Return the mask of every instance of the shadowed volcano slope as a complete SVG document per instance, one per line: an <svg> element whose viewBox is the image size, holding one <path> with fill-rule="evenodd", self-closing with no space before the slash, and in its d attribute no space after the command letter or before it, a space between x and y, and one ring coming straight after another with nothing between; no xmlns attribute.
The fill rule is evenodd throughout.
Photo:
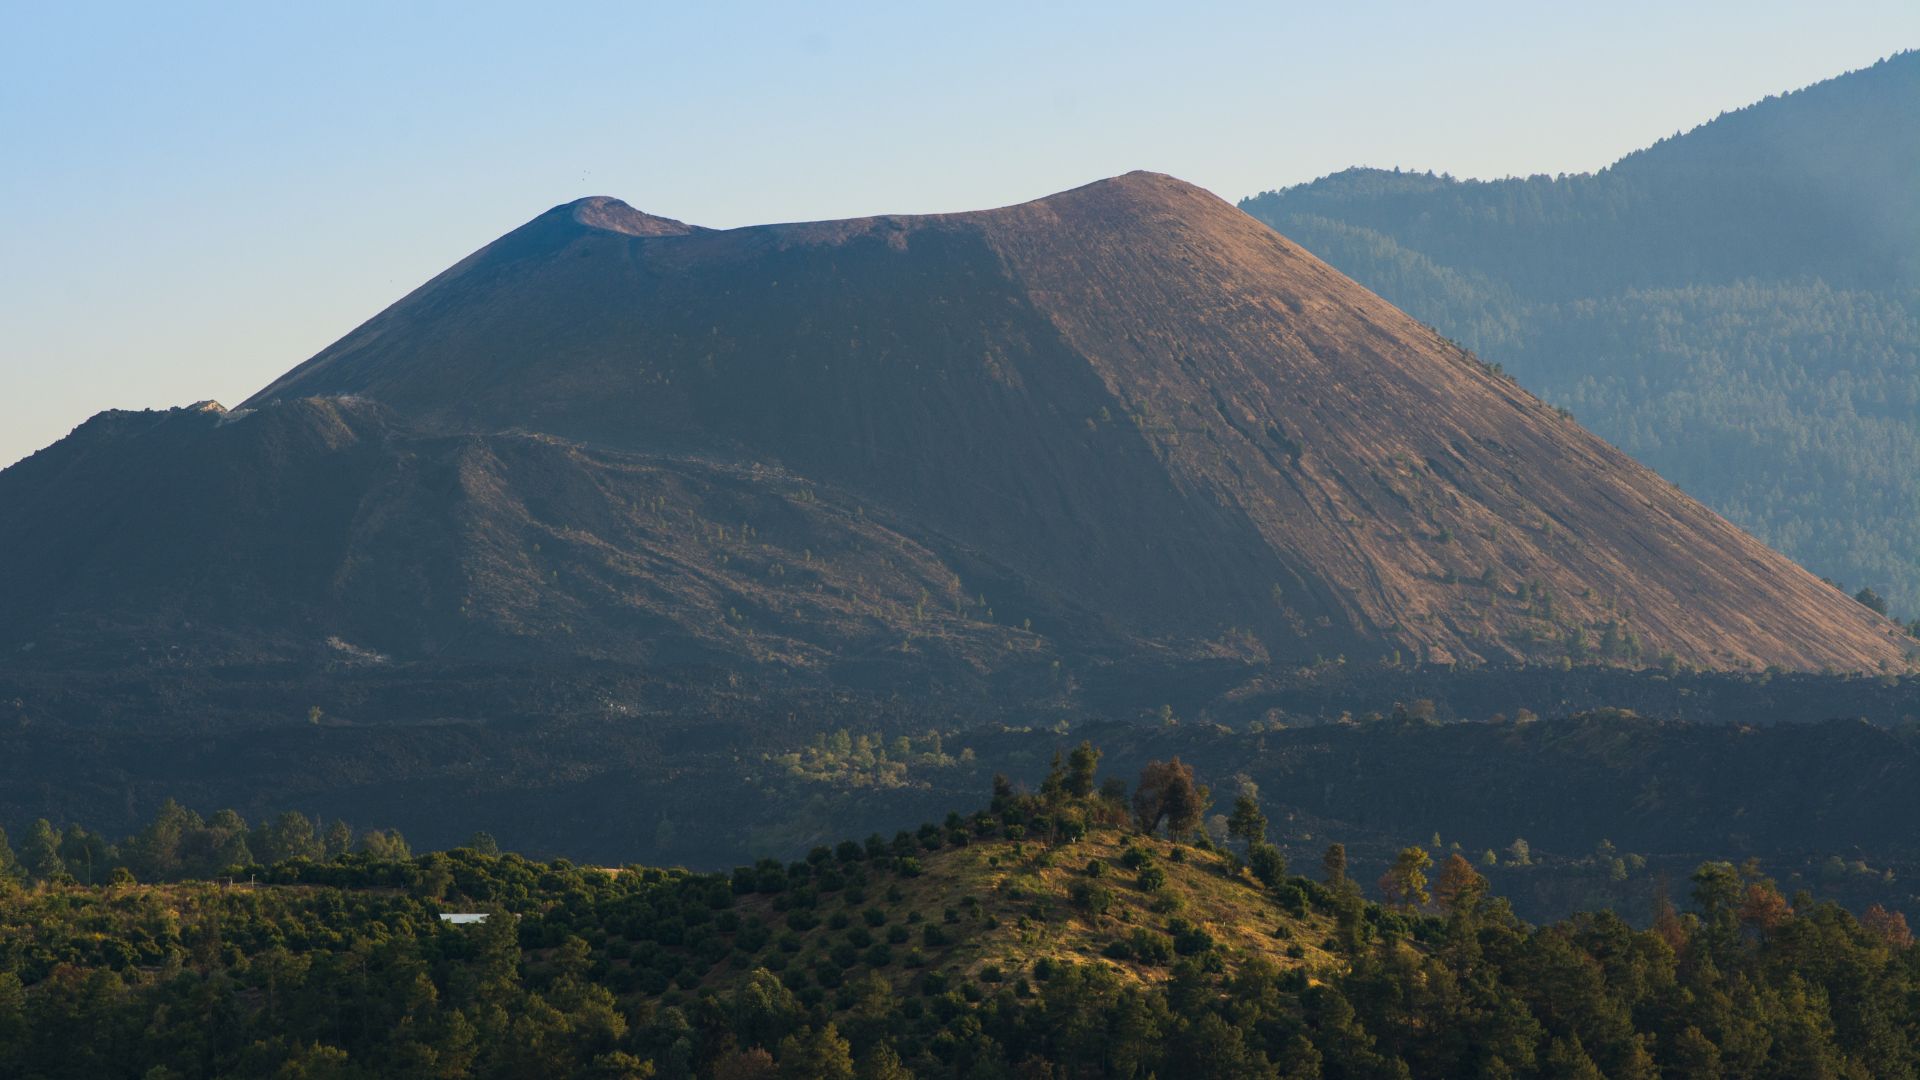
<svg viewBox="0 0 1920 1080"><path fill-rule="evenodd" d="M977 213L701 230L597 198L554 209L457 264L225 416L164 447L117 429L99 455L145 453L158 471L208 454L240 473L266 464L235 432L342 413L369 457L363 474L315 465L342 492L325 525L300 532L350 538L298 571L310 597L296 625L261 615L284 568L259 561L259 591L224 623L260 622L293 637L343 636L398 655L473 655L517 639L544 650L645 659L678 641L717 661L740 657L827 670L848 655L924 655L981 674L1052 657L1392 656L1438 662L1526 659L1859 669L1907 663L1898 630L1811 577L1371 294L1214 196L1166 176L1136 173L1019 206ZM42 612L104 605L20 577L4 587ZM846 556L831 582L791 572L828 548ZM452 565L466 577L440 584L430 605L378 575L426 588ZM18 492L73 446L5 474ZM715 477L743 477L779 492L720 496ZM543 566L557 547L584 554L579 565ZM837 589L844 619L808 605ZM248 490L277 491L281 475L260 472ZM14 521L52 553L60 537ZM838 539L813 546L805 531L832 527ZM265 507L259 530L289 527ZM157 510L142 535L170 528Z"/></svg>
<svg viewBox="0 0 1920 1080"><path fill-rule="evenodd" d="M889 671L974 680L997 669L1044 666L1054 658L1038 634L981 619L951 565L847 503L775 468L644 457L533 435L418 435L365 399L327 398L276 404L235 420L215 406L158 413L108 413L0 476L0 545L11 557L0 578L7 660L76 668L172 667L321 659L329 666L362 667L414 660L530 665L581 658L655 667L763 667L814 672L863 686Z"/></svg>

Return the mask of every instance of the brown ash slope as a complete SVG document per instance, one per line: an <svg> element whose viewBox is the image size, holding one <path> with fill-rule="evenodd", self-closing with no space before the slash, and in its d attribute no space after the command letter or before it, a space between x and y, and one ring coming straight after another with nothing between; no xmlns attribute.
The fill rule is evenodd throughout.
<svg viewBox="0 0 1920 1080"><path fill-rule="evenodd" d="M1897 629L1819 582L1290 242L1206 192L1165 176L1137 173L1019 206L977 213L703 230L597 198L554 209L465 259L229 413L105 414L0 477L0 595L7 657L248 660L321 654L355 661L596 658L645 664L749 664L840 679L1014 679L1057 688L1054 661L1346 656L1477 662L1576 655L1617 638L1609 662L1650 663L1663 652L1699 666L1869 669L1908 663Z"/></svg>

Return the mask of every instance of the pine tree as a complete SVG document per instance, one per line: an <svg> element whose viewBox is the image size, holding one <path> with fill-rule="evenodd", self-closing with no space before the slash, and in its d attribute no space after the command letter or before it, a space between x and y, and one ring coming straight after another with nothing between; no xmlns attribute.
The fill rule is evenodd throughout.
<svg viewBox="0 0 1920 1080"><path fill-rule="evenodd" d="M1345 885L1347 878L1347 854L1343 844L1335 842L1329 845L1322 859L1323 877L1326 884L1336 888Z"/></svg>
<svg viewBox="0 0 1920 1080"><path fill-rule="evenodd" d="M353 828L343 820L336 820L328 827L323 844L323 851L326 858L332 859L351 851L355 837Z"/></svg>
<svg viewBox="0 0 1920 1080"><path fill-rule="evenodd" d="M1075 798L1084 799L1090 797L1095 789L1095 780L1101 752L1088 741L1083 740L1069 755L1065 780L1066 793Z"/></svg>
<svg viewBox="0 0 1920 1080"><path fill-rule="evenodd" d="M1243 792L1236 800L1233 813L1228 819L1228 835L1247 844L1249 848L1265 843L1267 838L1268 820L1260 808L1255 795Z"/></svg>
<svg viewBox="0 0 1920 1080"><path fill-rule="evenodd" d="M805 1014L792 993L773 973L765 968L755 968L735 990L730 1001L731 1020L734 1031L747 1046L775 1046L792 1031Z"/></svg>
<svg viewBox="0 0 1920 1080"><path fill-rule="evenodd" d="M1053 754L1049 770L1041 785L1040 793L1043 800L1050 807L1058 805L1066 792L1066 771L1061 754L1057 751Z"/></svg>
<svg viewBox="0 0 1920 1080"><path fill-rule="evenodd" d="M318 859L326 854L324 843L317 834L316 824L298 811L285 811L271 823L263 826L250 838L249 847L265 862L274 863L297 858Z"/></svg>
<svg viewBox="0 0 1920 1080"><path fill-rule="evenodd" d="M839 1033L831 1021L817 1032L804 1028L782 1040L777 1054L781 1077L796 1080L854 1080L854 1071L850 1045Z"/></svg>
<svg viewBox="0 0 1920 1080"><path fill-rule="evenodd" d="M914 1074L904 1066L899 1055L887 1041L876 1044L860 1057L855 1071L858 1080L913 1080Z"/></svg>
<svg viewBox="0 0 1920 1080"><path fill-rule="evenodd" d="M1287 862L1283 853L1273 844L1260 840L1249 846L1248 865L1255 878L1268 888L1278 888L1283 882L1287 872Z"/></svg>
<svg viewBox="0 0 1920 1080"><path fill-rule="evenodd" d="M384 830L373 829L364 833L361 838L361 850L379 861L403 861L411 858L411 851L406 841L398 830Z"/></svg>
<svg viewBox="0 0 1920 1080"><path fill-rule="evenodd" d="M30 876L37 881L52 881L61 879L67 875L67 869L59 854L59 839L50 822L43 818L35 821L30 829L22 850L22 859Z"/></svg>
<svg viewBox="0 0 1920 1080"><path fill-rule="evenodd" d="M4 829L0 829L0 886L19 882L23 875L23 871L9 843Z"/></svg>
<svg viewBox="0 0 1920 1080"><path fill-rule="evenodd" d="M70 875L83 884L95 884L109 870L112 855L104 838L87 830L75 823L67 827L60 840L59 854Z"/></svg>
<svg viewBox="0 0 1920 1080"><path fill-rule="evenodd" d="M1009 779L1002 773L996 772L992 779L992 791L990 809L996 815L1003 814L1012 803L1015 797L1014 789Z"/></svg>
<svg viewBox="0 0 1920 1080"><path fill-rule="evenodd" d="M1404 847L1393 863L1377 883L1388 903L1408 909L1414 908L1429 902L1430 898L1426 888L1427 882L1426 871L1431 865L1431 858L1424 847Z"/></svg>
<svg viewBox="0 0 1920 1080"><path fill-rule="evenodd" d="M179 877L183 870L183 848L189 833L203 827L197 815L170 798L163 802L152 821L127 844L126 857L140 879L151 881L164 881Z"/></svg>

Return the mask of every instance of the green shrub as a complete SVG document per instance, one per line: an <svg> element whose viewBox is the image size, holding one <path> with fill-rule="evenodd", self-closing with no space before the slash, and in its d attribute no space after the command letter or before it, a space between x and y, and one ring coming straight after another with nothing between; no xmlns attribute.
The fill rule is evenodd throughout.
<svg viewBox="0 0 1920 1080"><path fill-rule="evenodd" d="M1172 939L1174 951L1181 956L1192 956L1211 951L1214 946L1214 940L1207 931L1183 918L1176 917L1169 920L1168 929Z"/></svg>
<svg viewBox="0 0 1920 1080"><path fill-rule="evenodd" d="M1155 932L1145 928L1136 928L1129 937L1127 941L1132 956L1141 962L1154 964L1165 964L1171 960L1175 951L1172 939L1166 935Z"/></svg>
<svg viewBox="0 0 1920 1080"><path fill-rule="evenodd" d="M1115 896L1111 890L1102 885L1084 880L1075 880L1069 887L1069 897L1074 905L1096 916L1106 914L1115 903Z"/></svg>

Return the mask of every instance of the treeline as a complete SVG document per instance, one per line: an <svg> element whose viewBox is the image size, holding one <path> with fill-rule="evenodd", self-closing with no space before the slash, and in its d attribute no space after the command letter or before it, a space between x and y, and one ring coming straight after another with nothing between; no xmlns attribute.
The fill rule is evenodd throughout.
<svg viewBox="0 0 1920 1080"><path fill-rule="evenodd" d="M46 819L38 819L26 830L17 852L4 829L0 829L0 881L83 885L213 879L245 873L249 867L302 860L319 861L359 851L379 860L405 860L412 854L400 831L374 829L357 832L344 821L327 822L290 810L254 827L230 808L206 818L168 798L146 827L116 843L77 823L58 828ZM478 839L483 846L492 844L483 834Z"/></svg>
<svg viewBox="0 0 1920 1080"><path fill-rule="evenodd" d="M260 888L205 885L0 888L0 1072L26 1077L945 1077L1002 1076L1379 1077L1900 1077L1920 1071L1920 957L1902 918L1877 909L1861 919L1802 895L1789 899L1754 869L1709 862L1693 874L1690 911L1665 906L1645 931L1603 912L1536 928L1520 923L1464 859L1452 858L1430 880L1422 849L1409 848L1380 881L1390 903L1365 902L1335 844L1312 878L1217 858L1200 829L1209 794L1179 762L1155 762L1137 787L1096 780L1097 753L1083 746L1029 795L1002 783L985 810L718 876L635 868L613 872L463 849L397 861L363 853L274 865ZM993 865L1080 865L1076 850L1117 850L1121 855L1088 859L1059 897L1025 896L1017 924L973 904L989 880L956 881L956 894L924 893L928 859L984 846ZM965 942L994 934L1039 946L1068 923L1106 929L1108 955L970 966ZM1211 914L1153 904L1153 925L1122 923L1101 891L1165 892L1169 876L1205 876L1231 906ZM1207 919L1253 920L1273 928L1272 952L1224 949ZM1264 828L1257 796L1234 800L1234 843L1253 856ZM479 925L443 925L436 914L449 904L492 913ZM1329 961L1304 960L1306 935Z"/></svg>

